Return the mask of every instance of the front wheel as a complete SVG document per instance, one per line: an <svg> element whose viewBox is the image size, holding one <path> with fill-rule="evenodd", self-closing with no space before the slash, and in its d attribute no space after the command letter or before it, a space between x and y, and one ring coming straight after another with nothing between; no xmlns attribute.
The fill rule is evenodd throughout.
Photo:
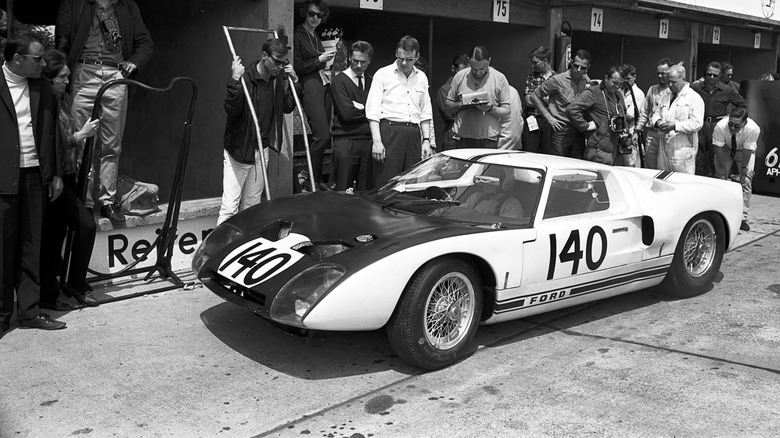
<svg viewBox="0 0 780 438"><path fill-rule="evenodd" d="M446 259L427 263L421 268L405 291L400 302L387 327L389 340L395 352L403 359L414 366L431 370L445 367L461 357L477 329L483 302L480 278L466 262L458 259Z"/></svg>
<svg viewBox="0 0 780 438"><path fill-rule="evenodd" d="M685 227L678 243L670 269L661 286L669 294L681 297L691 297L704 293L719 271L725 249L725 228L721 219L713 213L703 213L693 218Z"/></svg>

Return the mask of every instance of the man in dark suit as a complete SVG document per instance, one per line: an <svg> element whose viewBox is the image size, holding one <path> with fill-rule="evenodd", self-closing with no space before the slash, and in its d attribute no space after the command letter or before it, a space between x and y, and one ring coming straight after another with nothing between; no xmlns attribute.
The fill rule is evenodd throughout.
<svg viewBox="0 0 780 438"><path fill-rule="evenodd" d="M7 40L4 55L6 60L0 71L0 178L0 318L0 338L9 328L13 310L15 289L18 303L17 319L20 327L52 330L65 328L65 323L54 320L39 310L40 297L39 268L43 213L47 198L55 200L64 187L61 178L56 175L55 135L57 127L56 101L48 81L42 78L44 46L36 36L29 33L17 33Z"/></svg>
<svg viewBox="0 0 780 438"><path fill-rule="evenodd" d="M331 133L333 149L333 168L331 178L335 190L342 191L352 188L361 190L373 188L371 151L372 143L371 133L365 110L366 99L372 80L365 72L373 54L373 47L365 41L357 41L352 44L349 57L350 67L333 78L331 85L331 93L335 116Z"/></svg>

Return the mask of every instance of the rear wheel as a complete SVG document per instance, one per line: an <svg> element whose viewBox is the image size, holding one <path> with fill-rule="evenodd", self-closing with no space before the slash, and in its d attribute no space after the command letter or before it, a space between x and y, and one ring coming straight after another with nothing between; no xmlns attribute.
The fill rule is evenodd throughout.
<svg viewBox="0 0 780 438"><path fill-rule="evenodd" d="M691 297L703 293L711 283L720 268L725 248L725 228L721 219L713 213L702 213L691 220L684 229L678 243L670 269L661 287L669 294L681 297Z"/></svg>
<svg viewBox="0 0 780 438"><path fill-rule="evenodd" d="M437 369L447 366L461 357L477 329L482 307L481 281L479 277L466 262L456 259L446 259L427 263L417 274L405 291L396 311L391 318L387 328L391 346L400 357L411 364L424 369Z"/></svg>

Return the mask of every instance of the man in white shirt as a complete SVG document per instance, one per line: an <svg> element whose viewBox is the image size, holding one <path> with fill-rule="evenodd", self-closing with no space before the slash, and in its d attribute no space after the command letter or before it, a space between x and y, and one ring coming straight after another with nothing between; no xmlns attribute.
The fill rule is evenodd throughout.
<svg viewBox="0 0 780 438"><path fill-rule="evenodd" d="M432 147L430 142L432 114L431 100L428 91L428 77L414 66L419 57L419 42L414 38L407 35L400 40L396 48L396 62L381 68L375 73L366 102L366 118L368 119L372 138L372 156L375 161L374 171L376 185L381 185L395 175L411 167L422 159L428 158L432 153Z"/></svg>
<svg viewBox="0 0 780 438"><path fill-rule="evenodd" d="M743 218L740 229L744 231L750 230L747 220L752 189L752 180L754 175L755 159L755 154L757 147L757 142L761 132L760 128L752 119L748 118L748 112L746 108L736 108L728 117L720 120L714 129L713 134L715 177L724 180L728 178L733 163L736 163L740 170L739 176L743 191Z"/></svg>
<svg viewBox="0 0 780 438"><path fill-rule="evenodd" d="M14 310L14 290L17 298L17 318L20 327L53 330L65 328L66 324L52 319L39 310L40 296L39 271L43 213L47 199L55 200L62 190L63 184L56 172L55 138L58 120L55 98L48 80L40 79L44 64L44 45L34 34L18 33L7 39L4 54L6 60L0 71L0 142L0 249L0 338L10 329L10 320Z"/></svg>
<svg viewBox="0 0 780 438"><path fill-rule="evenodd" d="M651 125L662 133L659 145L658 164L659 170L673 171L684 173L695 174L696 164L696 154L698 147L698 132L702 129L704 117L704 103L702 99L689 85L685 80L685 69L680 65L675 65L669 68L669 93L663 96L651 119Z"/></svg>

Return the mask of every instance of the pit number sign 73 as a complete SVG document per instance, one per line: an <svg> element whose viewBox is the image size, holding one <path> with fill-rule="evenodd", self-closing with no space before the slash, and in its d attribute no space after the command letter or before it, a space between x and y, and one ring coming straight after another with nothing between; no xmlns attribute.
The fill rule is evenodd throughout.
<svg viewBox="0 0 780 438"><path fill-rule="evenodd" d="M509 23L509 14L510 0L493 0L493 21L498 22Z"/></svg>

